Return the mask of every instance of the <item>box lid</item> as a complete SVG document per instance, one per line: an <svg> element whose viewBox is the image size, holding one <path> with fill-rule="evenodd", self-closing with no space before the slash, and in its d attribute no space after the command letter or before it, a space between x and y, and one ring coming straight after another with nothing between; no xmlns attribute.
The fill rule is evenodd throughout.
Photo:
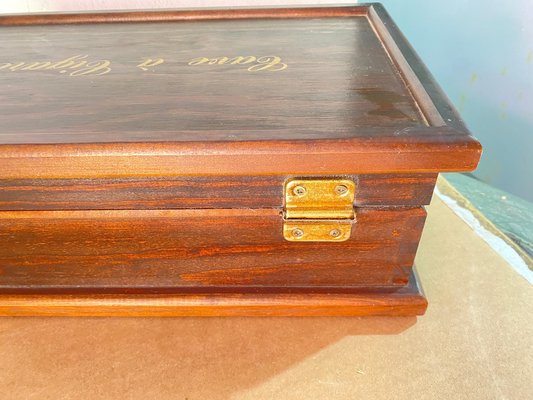
<svg viewBox="0 0 533 400"><path fill-rule="evenodd" d="M3 50L0 56L0 178L78 178L135 176L325 174L463 171L475 169L482 150L403 36L380 5L364 5L353 7L242 10L171 11L15 16L0 17Z"/></svg>

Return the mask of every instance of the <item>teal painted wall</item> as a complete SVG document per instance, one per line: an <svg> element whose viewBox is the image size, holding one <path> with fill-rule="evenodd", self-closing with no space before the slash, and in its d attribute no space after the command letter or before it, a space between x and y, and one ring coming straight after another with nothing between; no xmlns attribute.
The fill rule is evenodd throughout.
<svg viewBox="0 0 533 400"><path fill-rule="evenodd" d="M383 0L382 3L432 72L436 79L460 112L471 131L484 144L484 153L479 167L474 175L483 181L533 202L533 0L498 1L488 0L450 0L438 2L423 0Z"/></svg>

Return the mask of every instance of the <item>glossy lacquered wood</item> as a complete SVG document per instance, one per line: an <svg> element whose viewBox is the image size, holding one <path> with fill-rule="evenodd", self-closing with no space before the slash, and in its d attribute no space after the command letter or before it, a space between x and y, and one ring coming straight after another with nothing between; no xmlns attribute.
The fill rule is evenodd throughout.
<svg viewBox="0 0 533 400"><path fill-rule="evenodd" d="M1 179L53 178L93 178L201 175L227 176L309 174L344 174L457 171L474 169L480 156L480 144L471 138L450 105L380 6L361 6L344 8L219 12L173 12L164 17L162 13L108 14L77 16L0 17L3 46L0 80L4 87L0 109L0 145ZM42 57L64 60L74 53L110 63L109 73L70 76L71 70L50 70L32 66L31 62L48 62ZM278 71L249 72L245 64L188 65L197 57L245 57L271 54L279 57L288 68ZM147 55L167 61L146 70L137 67ZM42 26L48 18L52 26Z"/></svg>
<svg viewBox="0 0 533 400"><path fill-rule="evenodd" d="M0 315L413 315L423 313L427 304L412 275L412 267L425 217L422 205L428 204L438 172L474 170L482 149L382 6L367 4L351 7L245 10L169 11L17 16L0 17L2 49L0 60ZM352 179L357 186L351 238L345 242L288 242L283 237L284 183L292 179Z"/></svg>
<svg viewBox="0 0 533 400"><path fill-rule="evenodd" d="M43 27L16 26L0 27L3 40L2 58L13 65L0 64L0 82L6 83L13 78L19 78L17 85L5 85L4 94L8 101L1 104L0 123L4 128L0 134L0 143L100 143L109 142L222 141L351 138L365 135L359 129L381 127L373 136L383 136L399 128L427 125L365 15L348 18L231 20L162 23L58 25ZM249 71L255 67L264 68L269 65L244 59L238 64L231 64L232 58L249 56L259 59L266 56L278 57L280 61L269 68ZM144 58L165 60L160 65L138 68ZM202 57L213 59L217 63L190 64ZM50 69L32 63L50 61ZM88 56L69 62L61 62L77 55ZM227 57L228 61L220 64L220 57ZM34 123L32 115L39 118L39 124ZM26 102L27 95L32 95L32 102Z"/></svg>
<svg viewBox="0 0 533 400"><path fill-rule="evenodd" d="M398 316L423 315L428 304L417 284L415 275L411 274L408 285L394 290L387 289L370 291L363 290L340 293L289 293L282 290L251 293L158 294L20 294L0 294L0 316L157 316L162 317L185 316L372 316L379 315Z"/></svg>
<svg viewBox="0 0 533 400"><path fill-rule="evenodd" d="M71 145L0 145L0 162L3 168L0 172L1 179L110 178L178 176L295 175L330 175L388 173L434 173L446 171L468 171L476 168L481 152L479 143L472 138L450 134L448 129L441 129L436 138L414 137L399 137L393 140L388 138L341 140L260 142L221 143L217 142L203 143L129 144Z"/></svg>
<svg viewBox="0 0 533 400"><path fill-rule="evenodd" d="M264 289L268 287L302 288L396 286L405 285L413 262L425 217L423 208L371 209L358 209L350 239L345 242L287 242L282 235L283 219L277 209L237 209L141 211L56 211L0 212L0 289L5 290L22 290L33 288L98 290L107 288L122 289L168 289L218 287Z"/></svg>
<svg viewBox="0 0 533 400"><path fill-rule="evenodd" d="M284 182L295 177L286 176L208 177L183 177L92 179L48 179L0 180L0 210L130 209L247 208L283 208ZM354 206L416 206L429 204L437 176L433 174L404 174L343 176L352 180L357 184ZM320 176L320 180L339 177Z"/></svg>
<svg viewBox="0 0 533 400"><path fill-rule="evenodd" d="M367 15L367 5L355 7L333 7L311 8L304 7L294 8L289 7L277 8L265 8L255 9L251 8L213 9L189 10L151 10L129 11L69 13L42 13L11 15L5 15L0 20L0 25L11 26L22 26L82 24L129 23L192 21L203 21L227 19L235 20L244 19L278 19L336 17L344 17L363 16ZM373 4L374 8L380 4Z"/></svg>

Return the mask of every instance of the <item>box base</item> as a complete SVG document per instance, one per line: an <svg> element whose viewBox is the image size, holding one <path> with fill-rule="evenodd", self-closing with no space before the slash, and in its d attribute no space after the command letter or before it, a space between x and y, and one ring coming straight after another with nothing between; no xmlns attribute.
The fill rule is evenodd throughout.
<svg viewBox="0 0 533 400"><path fill-rule="evenodd" d="M418 285L416 275L413 271L407 286L395 290L387 289L382 291L376 289L347 293L315 293L307 292L289 293L277 292L186 294L145 294L141 293L131 294L16 294L0 295L0 316L124 316L128 317L141 316L173 317L184 316L404 316L423 315L427 307L427 302Z"/></svg>

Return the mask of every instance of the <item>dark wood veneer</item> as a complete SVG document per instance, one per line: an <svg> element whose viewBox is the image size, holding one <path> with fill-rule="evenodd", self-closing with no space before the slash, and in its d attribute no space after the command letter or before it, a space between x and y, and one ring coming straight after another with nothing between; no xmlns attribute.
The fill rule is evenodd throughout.
<svg viewBox="0 0 533 400"><path fill-rule="evenodd" d="M199 208L241 208L245 207L262 208L281 208L283 204L283 191L284 183L289 177L202 177L191 177L160 178L80 179L48 179L0 180L0 210L127 209L176 209ZM436 179L436 174L396 174L392 175L372 175L344 176L357 182L357 192L354 206L416 206L429 204Z"/></svg>
<svg viewBox="0 0 533 400"><path fill-rule="evenodd" d="M219 315L422 315L427 305L411 269L425 218L423 206L429 202L438 172L474 170L482 150L412 48L379 3L351 7L128 12L17 16L0 16L3 51L0 57L0 246L0 315L156 315L160 316ZM308 243L287 242L282 235L283 184L289 178L327 178L348 177L357 183L352 237L346 242ZM240 64L188 65L196 57L237 57L279 56L288 67L280 71L252 72ZM87 61L108 60L112 68L103 74L72 75L68 69L29 67L35 62L57 62L76 55ZM166 59L152 68L138 68L144 57Z"/></svg>
<svg viewBox="0 0 533 400"><path fill-rule="evenodd" d="M421 208L358 209L351 237L347 242L299 243L287 242L282 235L282 219L278 209L239 209L135 211L56 211L0 212L0 288L7 289L30 287L123 288L145 287L160 288L237 286L276 287L316 287L325 286L360 287L405 285L413 262L425 217L425 211Z"/></svg>
<svg viewBox="0 0 533 400"><path fill-rule="evenodd" d="M136 13L0 17L5 50L1 58L7 62L42 60L27 44L37 40L42 52L60 58L79 52L118 61L117 67L105 76L68 77L52 71L0 71L4 100L0 106L0 164L0 179L53 178L104 178L108 177L208 175L217 176L393 173L459 171L475 169L481 150L478 142L472 139L454 110L381 6L364 6L337 8ZM278 73L255 74L234 66L212 66L205 69L187 67L187 61L208 50L196 48L198 35L208 35L214 28L218 32L209 57L247 55L251 52L281 55L292 66ZM151 57L165 57L170 61L153 71L139 71L135 64L143 47ZM154 40L152 30L160 31L181 29L182 34ZM118 29L132 31L121 35L108 35ZM135 47L122 42L136 36ZM328 29L340 35L320 34ZM37 26L48 22L55 25L44 28ZM14 77L21 77L16 86L11 84ZM163 19L169 23L153 25ZM309 24L320 24L311 30Z"/></svg>
<svg viewBox="0 0 533 400"><path fill-rule="evenodd" d="M239 293L169 294L56 294L52 293L19 295L7 294L0 294L0 315L17 316L153 316L165 317L186 316L342 316L369 316L382 315L397 316L420 315L426 311L427 302L417 285L414 274L411 274L409 284L393 291L387 290L381 292L355 291L344 293L285 293L281 291L275 292Z"/></svg>

